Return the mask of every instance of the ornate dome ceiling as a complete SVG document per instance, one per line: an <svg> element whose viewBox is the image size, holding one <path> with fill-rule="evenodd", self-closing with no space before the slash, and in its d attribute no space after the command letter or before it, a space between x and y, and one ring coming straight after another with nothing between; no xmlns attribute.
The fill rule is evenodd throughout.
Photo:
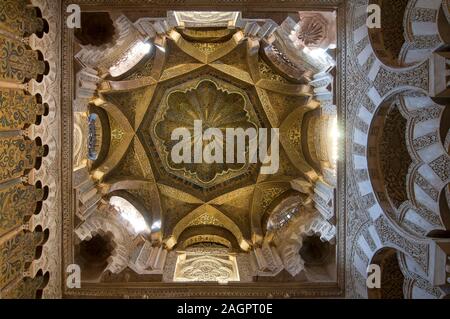
<svg viewBox="0 0 450 319"><path fill-rule="evenodd" d="M330 115L321 115L319 101L314 99L314 87L328 86L327 73L333 66L332 57L325 53L321 56L293 55L294 51L283 48L290 43L289 34L269 20L244 20L239 13L225 13L212 22L205 13L174 12L178 25L169 26L157 20L142 17L133 24L122 15L115 23L116 28L127 26L130 36L111 47L110 62L100 67L93 63L93 49L84 47L75 56L85 67L78 75L81 86L92 88L90 98L78 97L75 104L85 103L91 119L90 129L102 129L96 136L102 141L95 144L95 153L105 155L87 163L89 172L98 194L105 201L123 196L125 201L136 206L143 216L130 219L130 214L124 215L121 221L110 221L116 226L126 220L132 223L127 230L145 229L133 223L146 222L151 234L140 233L141 242L130 247L138 257L147 249L163 249L163 261L173 259L172 252L189 251L176 259L175 277L166 279L168 262L160 267L139 265L139 258L126 264L110 262L107 269L118 274L127 266L139 274L163 274L163 281L179 281L183 278L210 278L202 270L220 265L221 258L212 246L204 249L206 255L197 261L186 262L192 258L189 247L203 243L227 247L228 251L244 255L224 268L239 272L232 274L212 269L212 274L224 275L242 282L252 281L251 276L239 276L245 269L241 259L256 258L257 263L261 262L257 248L283 239L295 228L317 219L323 230L317 230L325 241L333 241L335 228L328 220L334 204L323 210L325 218L313 205L314 185L320 180L332 191L335 179L325 181L323 173L337 174L327 153L329 140L318 127L331 119ZM81 222L74 226L82 241L91 236L85 233L103 213L78 211ZM275 276L284 268L278 252L264 248L264 258L273 259L274 266L254 265L265 276ZM314 74L322 72L326 81L309 84ZM270 164L277 168L272 174L263 173L262 167ZM244 133L242 142L237 134L228 139L230 132ZM250 145L254 142L259 152L253 154ZM173 159L174 148L183 159ZM110 203L103 207L104 212L115 207ZM261 136L261 129L269 130L269 136ZM215 160L204 158L207 150ZM122 216L126 208L115 208ZM321 142L308 142L321 137ZM290 269L294 276L300 271ZM329 30L322 24L322 32ZM200 159L195 151L200 148ZM227 27L219 26L221 20ZM271 226L264 225L270 220Z"/></svg>
<svg viewBox="0 0 450 319"><path fill-rule="evenodd" d="M190 157L192 164L184 163L174 163L170 155L173 148L179 142L171 140L172 132L178 128L187 128L191 134L189 149L193 149L197 143L201 143L202 151L210 142L203 139L203 130L215 128L219 129L225 137L226 128L241 128L245 130L259 127L257 116L249 99L245 92L218 79L201 76L194 80L172 88L166 91L148 131L151 136L166 170L175 175L203 188L209 188L231 180L249 171L249 164L233 162L228 164L223 155L220 163L207 163L202 160L200 164L194 163L194 151ZM200 134L195 132L195 121L201 121L202 127ZM221 151L225 155L223 148L225 141L218 141Z"/></svg>
<svg viewBox="0 0 450 319"><path fill-rule="evenodd" d="M450 0L264 0L159 0L1 0L0 5L0 253L0 298L129 297L248 297L447 298L450 285L450 197L449 70ZM371 287L374 277L379 279L380 287Z"/></svg>
<svg viewBox="0 0 450 319"><path fill-rule="evenodd" d="M117 248L104 272L91 274L101 282L121 281L124 274L132 272L134 280L153 280L166 282L223 281L253 282L273 280L303 282L308 280L303 273L310 272L299 254L303 239L316 233L323 242L331 242L335 252L335 194L337 168L330 152L335 141L328 133L336 116L332 90L334 79L328 72L335 66L334 58L323 50L307 49L300 42L291 40L292 35L298 33L300 22L289 18L280 26L269 19L243 19L239 12L225 12L210 21L210 13L169 12L167 20L140 17L133 23L124 15L118 16L113 24L119 34L98 60L100 49L82 46L73 53L82 68L77 74L75 108L89 113L89 153L98 156L85 161L79 153L74 165L79 175L83 170L88 178L75 187L86 200L76 211L74 242L85 242L108 229ZM302 21L305 32L320 28L313 36L323 48L333 43L335 28L332 15L316 12L321 25L313 25L314 14ZM325 282L336 280L336 267L333 256L319 264ZM83 114L75 110L76 133L83 132ZM269 165L275 169L271 174L262 169ZM117 208L119 201L128 204Z"/></svg>

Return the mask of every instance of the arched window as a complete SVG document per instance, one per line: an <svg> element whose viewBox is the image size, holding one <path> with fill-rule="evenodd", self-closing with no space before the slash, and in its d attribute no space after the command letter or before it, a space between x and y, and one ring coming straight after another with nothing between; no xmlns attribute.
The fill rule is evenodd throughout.
<svg viewBox="0 0 450 319"><path fill-rule="evenodd" d="M115 78L120 76L124 74L136 66L145 56L149 55L152 51L154 47L150 42L137 41L130 49L122 59L121 59L114 65L109 69L111 76Z"/></svg>
<svg viewBox="0 0 450 319"><path fill-rule="evenodd" d="M267 229L270 230L278 230L284 228L291 220L297 216L300 210L300 206L296 205L292 207L290 207L282 211L277 214L272 215L269 219L267 225Z"/></svg>
<svg viewBox="0 0 450 319"><path fill-rule="evenodd" d="M100 120L97 114L94 113L89 115L88 120L88 127L89 131L88 136L88 155L89 159L93 161L97 160L100 148L101 148L102 132Z"/></svg>
<svg viewBox="0 0 450 319"><path fill-rule="evenodd" d="M131 225L136 233L149 235L151 231L149 226L140 211L130 202L126 199L122 197L118 196L112 196L109 201L112 206L118 211L123 219Z"/></svg>

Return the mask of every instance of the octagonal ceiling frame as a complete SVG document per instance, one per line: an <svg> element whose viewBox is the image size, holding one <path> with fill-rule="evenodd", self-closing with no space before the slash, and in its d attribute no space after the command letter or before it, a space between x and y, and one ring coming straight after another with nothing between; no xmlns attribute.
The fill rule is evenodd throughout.
<svg viewBox="0 0 450 319"><path fill-rule="evenodd" d="M342 294L344 268L343 259L344 254L342 240L345 230L343 226L344 218L338 218L339 228L339 237L342 243L338 245L339 250L338 279L336 284L322 285L315 287L311 287L293 283L277 287L273 286L269 287L265 284L237 285L233 289L214 287L214 295L229 296L246 296L250 293L254 296L265 296L269 293L273 296L334 296L338 296ZM148 296L185 296L195 290L198 296L209 296L212 291L190 285L179 286L175 284L155 283L156 284L136 285L130 284L127 288L119 284L113 284L109 286L109 293L105 292L102 287L95 284L89 284L83 285L83 289L77 290L67 290L63 284L63 295L80 296L94 295L101 296L119 296L125 293L132 296L144 294ZM338 47L342 47L342 53L339 57L339 65L341 73L338 77L338 87L345 87L345 34L343 26L345 25L345 1L337 0L306 0L300 5L294 1L281 1L275 5L275 1L269 6L262 8L254 1L245 1L246 10L265 11L296 11L312 8L338 11ZM67 94L63 95L62 116L68 119L63 125L62 135L63 145L70 145L72 132L70 116L71 108L71 99L73 95L72 79L72 61L69 57L73 51L73 33L63 27L63 90ZM63 266L71 263L73 259L73 252L68 245L72 242L70 228L73 223L71 211L71 175L70 156L63 156L62 165L63 190L62 202L64 215L63 240ZM106 4L129 9L146 2L146 0L128 2L127 0L114 3L101 0L63 0L65 5L74 2L80 4L86 11L94 11ZM191 9L219 8L240 10L243 3L239 2L230 3L219 1L212 1L196 0L195 3L190 3L187 8ZM345 204L344 198L345 190L344 165L338 165L340 180L339 210L343 211ZM160 1L160 7L169 9L173 4L172 0ZM345 101L345 90L340 97L339 106ZM345 108L341 108L341 116L345 116ZM179 9L184 4L177 4Z"/></svg>

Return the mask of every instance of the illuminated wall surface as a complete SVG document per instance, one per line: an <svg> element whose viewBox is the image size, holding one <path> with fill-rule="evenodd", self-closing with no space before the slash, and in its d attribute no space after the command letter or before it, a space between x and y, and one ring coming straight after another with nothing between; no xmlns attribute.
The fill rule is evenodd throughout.
<svg viewBox="0 0 450 319"><path fill-rule="evenodd" d="M95 297L117 298L198 297L282 297L414 299L447 297L450 286L450 132L450 52L450 1L366 0L244 1L196 0L191 3L163 0L164 10L144 0L1 0L0 11L0 298L62 298Z"/></svg>

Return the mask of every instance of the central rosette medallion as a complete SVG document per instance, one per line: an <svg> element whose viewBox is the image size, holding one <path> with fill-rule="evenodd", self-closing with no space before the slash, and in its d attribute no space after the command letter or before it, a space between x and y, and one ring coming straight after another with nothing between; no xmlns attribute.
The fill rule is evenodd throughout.
<svg viewBox="0 0 450 319"><path fill-rule="evenodd" d="M204 77L199 79L192 80L171 88L165 92L152 123L153 129L151 133L158 152L163 160L163 164L169 171L202 187L210 187L227 179L243 174L248 169L249 163L240 163L236 161L227 164L224 151L224 156L221 162L208 163L195 161L194 152L195 145L202 145L203 149L211 142L204 139L204 132L210 129L218 129L225 137L227 129L240 129L246 130L250 128L259 129L258 120L247 94L243 90L221 80L211 77ZM188 142L192 151L191 161L179 163L175 162L171 155L172 150L180 140L173 140L173 132L181 128L187 129L190 133ZM225 138L221 141L216 141L221 147L226 148L226 142ZM198 123L202 124L199 132Z"/></svg>

